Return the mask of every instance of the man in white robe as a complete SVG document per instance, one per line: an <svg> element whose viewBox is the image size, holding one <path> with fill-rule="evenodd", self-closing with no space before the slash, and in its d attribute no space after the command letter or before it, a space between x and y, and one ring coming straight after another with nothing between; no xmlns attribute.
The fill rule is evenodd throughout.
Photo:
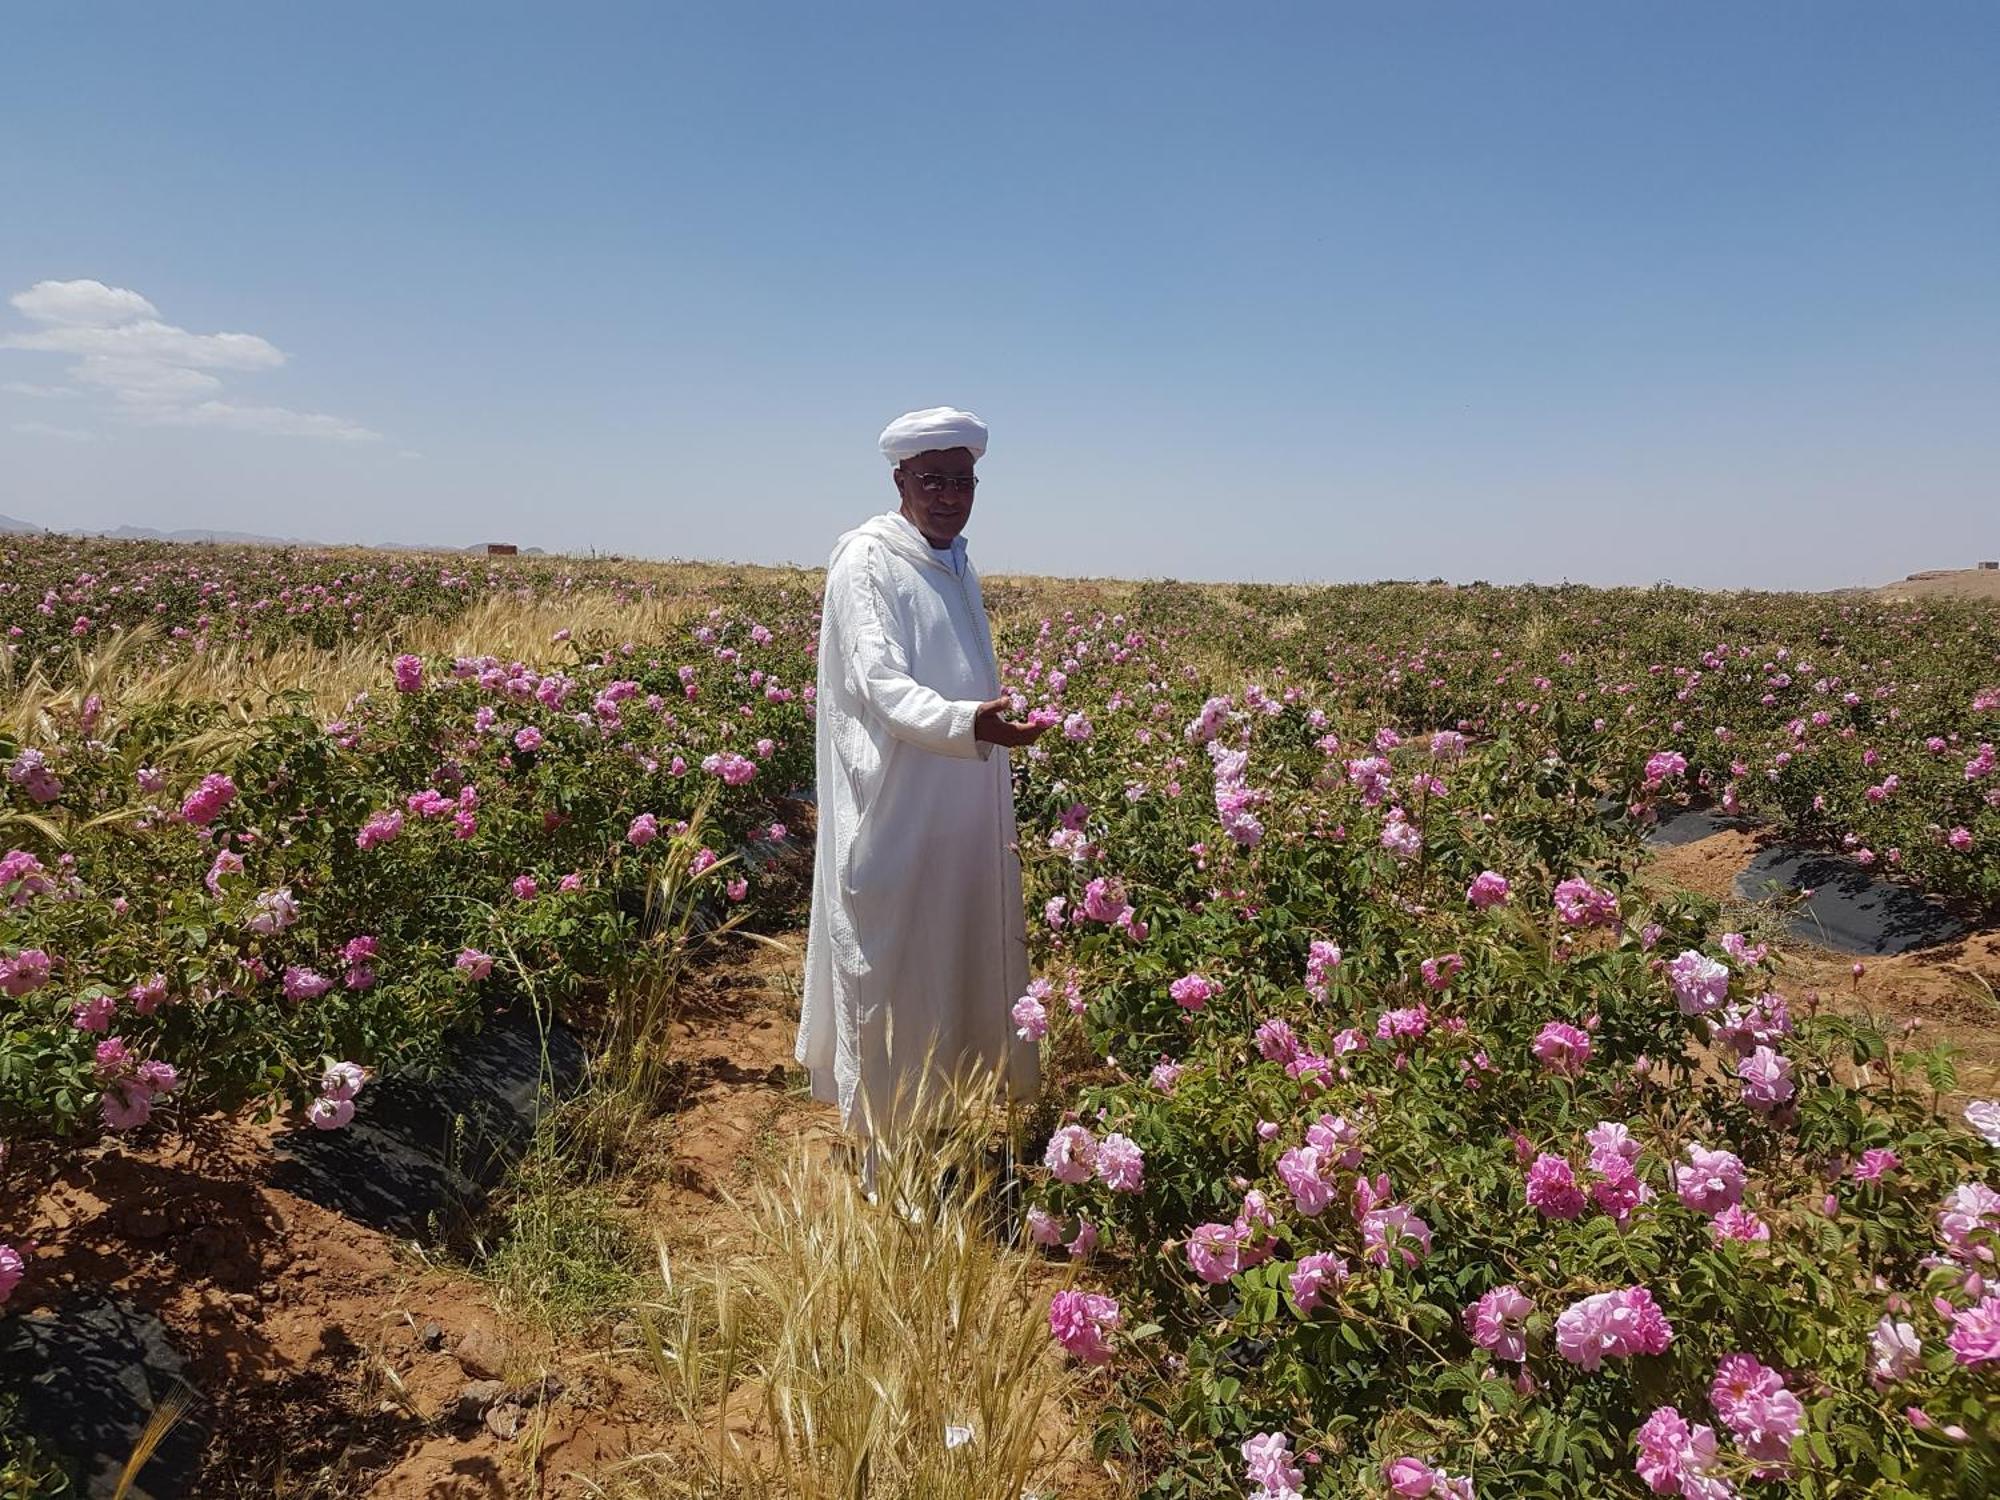
<svg viewBox="0 0 2000 1500"><path fill-rule="evenodd" d="M971 413L936 407L899 417L881 436L901 505L840 536L827 567L818 660L816 714L817 848L797 1059L809 1069L814 1096L838 1104L844 1126L866 1142L882 1134L921 1088L935 1098L939 1079L995 1070L1012 1098L1031 1098L1037 1083L1036 1049L1016 1036L1009 1011L1028 981L1023 902L1007 747L1030 745L1043 727L1008 721L977 576L966 557L963 537L988 431Z"/></svg>

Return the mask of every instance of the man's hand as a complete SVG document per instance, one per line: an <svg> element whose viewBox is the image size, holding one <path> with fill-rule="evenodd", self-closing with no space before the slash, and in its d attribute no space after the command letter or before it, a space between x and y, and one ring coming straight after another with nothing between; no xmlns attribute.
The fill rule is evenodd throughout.
<svg viewBox="0 0 2000 1500"><path fill-rule="evenodd" d="M976 740L1010 748L1029 746L1046 731L1047 724L1009 722L1002 714L1012 706L1012 699L1004 696L981 704L975 717L974 734Z"/></svg>

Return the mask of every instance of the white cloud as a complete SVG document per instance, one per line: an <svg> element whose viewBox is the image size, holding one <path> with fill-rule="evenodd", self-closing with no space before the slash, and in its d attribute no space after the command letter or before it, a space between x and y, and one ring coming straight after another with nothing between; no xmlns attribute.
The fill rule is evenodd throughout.
<svg viewBox="0 0 2000 1500"><path fill-rule="evenodd" d="M244 406L210 399L190 406L164 405L145 411L142 419L152 424L197 427L214 427L287 436L327 437L346 441L378 441L382 435L343 418L322 414L304 413L277 406Z"/></svg>
<svg viewBox="0 0 2000 1500"><path fill-rule="evenodd" d="M405 449L407 450L399 450L397 457L410 460L417 460L423 457L422 453L418 451Z"/></svg>
<svg viewBox="0 0 2000 1500"><path fill-rule="evenodd" d="M145 319L158 319L157 309L144 297L128 289L109 287L95 280L84 279L69 281L43 281L9 298L12 305L32 321L77 326L108 326Z"/></svg>
<svg viewBox="0 0 2000 1500"><path fill-rule="evenodd" d="M123 399L138 401L171 401L209 396L223 389L220 379L202 371L150 360L93 355L87 357L72 369L72 374L77 381L108 389Z"/></svg>
<svg viewBox="0 0 2000 1500"><path fill-rule="evenodd" d="M37 421L15 423L12 430L23 435L47 437L65 441L79 442L95 440L96 434L86 430L59 426Z"/></svg>
<svg viewBox="0 0 2000 1500"><path fill-rule="evenodd" d="M262 336L239 332L195 333L163 321L155 305L135 291L85 279L39 282L8 301L37 327L0 335L0 348L75 357L68 371L73 381L114 398L113 412L146 424L217 428L274 435L329 438L343 441L372 440L381 435L343 417L223 400L223 380L209 371L256 372L284 366L287 355ZM30 395L82 394L69 386L33 386L13 381L6 389Z"/></svg>
<svg viewBox="0 0 2000 1500"><path fill-rule="evenodd" d="M2 342L6 347L40 352L156 361L188 366L242 370L273 368L285 363L285 354L257 335L237 333L197 334L151 319L115 326L53 326L7 336Z"/></svg>
<svg viewBox="0 0 2000 1500"><path fill-rule="evenodd" d="M42 385L21 381L0 382L0 393L40 399L58 399L79 397L82 393L73 387L58 385Z"/></svg>

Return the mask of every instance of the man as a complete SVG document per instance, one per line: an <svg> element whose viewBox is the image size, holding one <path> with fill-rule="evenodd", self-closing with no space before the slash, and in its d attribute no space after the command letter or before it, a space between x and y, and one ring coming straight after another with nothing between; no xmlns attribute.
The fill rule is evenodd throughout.
<svg viewBox="0 0 2000 1500"><path fill-rule="evenodd" d="M1022 894L1007 749L1031 744L1045 727L1008 721L980 589L961 534L970 514L988 430L972 413L941 406L898 417L880 436L900 505L839 537L827 569L818 660L816 751L818 833L798 1058L809 1070L814 1097L839 1104L844 1126L868 1143L863 1184L873 1191L874 1139L892 1127L897 1107L942 1079L996 1068L1013 1098L1031 1097L1037 1082L1036 1051L1014 1035L1009 1012L1028 981Z"/></svg>

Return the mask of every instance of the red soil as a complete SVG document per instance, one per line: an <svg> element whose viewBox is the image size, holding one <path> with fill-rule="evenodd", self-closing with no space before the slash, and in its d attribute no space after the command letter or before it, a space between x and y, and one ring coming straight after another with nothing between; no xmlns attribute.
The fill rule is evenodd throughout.
<svg viewBox="0 0 2000 1500"><path fill-rule="evenodd" d="M1991 1098L2000 1092L2000 1009L1993 998L2000 989L2000 932L1986 931L1952 942L1893 956L1862 959L1862 976L1852 975L1853 957L1791 938L1777 945L1780 986L1796 999L1816 993L1829 1005L1917 1023L1916 1044L1945 1040L1958 1049L1959 1095ZM1752 906L1734 895L1732 880L1762 845L1759 835L1726 830L1700 841L1654 851L1649 869L1657 879L1722 901L1726 910L1749 911Z"/></svg>

